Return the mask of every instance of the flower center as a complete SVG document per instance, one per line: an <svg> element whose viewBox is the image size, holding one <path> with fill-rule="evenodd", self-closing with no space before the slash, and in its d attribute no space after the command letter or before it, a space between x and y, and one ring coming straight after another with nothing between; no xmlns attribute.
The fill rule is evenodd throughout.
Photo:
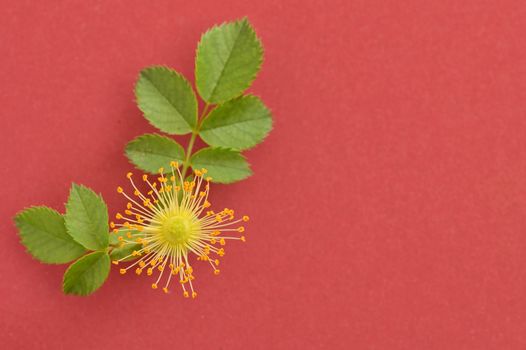
<svg viewBox="0 0 526 350"><path fill-rule="evenodd" d="M193 233L196 228L196 225L190 216L182 214L184 215L176 215L166 218L162 225L161 229L161 233L164 240L173 245L180 245L185 243L189 241Z"/></svg>

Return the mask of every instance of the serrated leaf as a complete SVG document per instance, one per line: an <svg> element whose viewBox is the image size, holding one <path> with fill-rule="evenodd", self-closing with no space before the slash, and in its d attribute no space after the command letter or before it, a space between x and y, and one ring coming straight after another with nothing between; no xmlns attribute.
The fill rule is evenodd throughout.
<svg viewBox="0 0 526 350"><path fill-rule="evenodd" d="M261 142L268 134L272 127L272 120L270 112L259 98L251 95L247 95L227 102L213 110L210 114L204 121L200 129L200 137L211 146L231 148L241 150L250 148Z"/></svg>
<svg viewBox="0 0 526 350"><path fill-rule="evenodd" d="M263 49L261 43L247 19L243 19L238 21L227 23L212 28L203 35L198 45L196 59L196 84L199 94L206 102L215 104L224 102L240 95L250 86L260 68L263 58Z"/></svg>
<svg viewBox="0 0 526 350"><path fill-rule="evenodd" d="M204 168L208 170L208 174L212 179L213 182L222 183L232 183L246 178L252 174L248 163L244 157L237 151L229 149L215 148L204 148L194 154L191 159L191 164L194 169L199 169Z"/></svg>
<svg viewBox="0 0 526 350"><path fill-rule="evenodd" d="M139 168L150 173L157 173L159 168L162 167L169 170L171 161L177 161L182 162L184 159L184 150L177 142L170 138L155 134L144 134L129 142L126 147L125 152L129 160Z"/></svg>
<svg viewBox="0 0 526 350"><path fill-rule="evenodd" d="M74 260L86 252L86 250L69 236L66 230L63 216L53 209L43 206L34 206L18 213L15 218L15 223L19 231L22 243L33 257L44 263L55 264L67 263Z"/></svg>
<svg viewBox="0 0 526 350"><path fill-rule="evenodd" d="M160 66L154 66L143 69L140 73L135 89L136 98L139 109L143 112L146 119L154 126L167 133L180 135L191 132L197 122L197 102L196 97L188 81L180 74L174 70Z"/></svg>
<svg viewBox="0 0 526 350"><path fill-rule="evenodd" d="M72 184L66 207L65 222L67 231L72 238L85 247L91 250L105 249L108 245L108 214L107 207L101 196L98 195L90 189L82 185Z"/></svg>
<svg viewBox="0 0 526 350"><path fill-rule="evenodd" d="M101 287L104 282L107 278L110 270L110 256L105 252L94 252L81 258L74 263L70 265L64 275L63 284L63 293L83 296L91 294L96 290Z"/></svg>

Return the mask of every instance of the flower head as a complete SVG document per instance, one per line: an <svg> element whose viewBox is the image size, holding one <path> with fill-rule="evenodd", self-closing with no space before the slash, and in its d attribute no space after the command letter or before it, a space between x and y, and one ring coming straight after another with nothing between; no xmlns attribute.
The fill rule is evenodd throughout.
<svg viewBox="0 0 526 350"><path fill-rule="evenodd" d="M120 246L139 245L131 254L113 262L115 264L134 257L139 258L126 267L120 269L121 275L133 268L138 276L144 273L149 276L157 273L157 279L152 285L153 289L162 289L167 294L171 279L178 279L186 298L191 295L194 299L197 295L192 282L194 278L190 257L194 255L198 260L209 263L215 275L219 275L219 258L225 254L224 246L228 240L236 240L245 241L245 236L239 235L245 231L241 223L249 220L248 215L236 220L234 216L234 210L226 208L218 213L208 209L211 205L208 199L211 178L205 176L207 171L203 169L194 171L193 181L184 181L178 162L170 162L170 172L165 174L163 168L159 169L159 176L152 182L146 174L141 177L149 189L147 193L140 192L134 181L132 173L126 174L134 190L133 195L127 195L121 187L117 187L117 192L123 195L128 201L124 214L117 213L115 218L123 223L109 223L116 235L128 231L124 236L119 236Z"/></svg>

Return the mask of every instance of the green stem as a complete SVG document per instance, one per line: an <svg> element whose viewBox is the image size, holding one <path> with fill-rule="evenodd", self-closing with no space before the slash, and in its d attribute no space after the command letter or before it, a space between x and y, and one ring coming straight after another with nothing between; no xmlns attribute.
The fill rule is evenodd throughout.
<svg viewBox="0 0 526 350"><path fill-rule="evenodd" d="M209 109L210 105L206 104L201 115L198 120L197 123L195 130L192 131L192 133L186 152L185 161L184 159L182 171L183 181L184 181L186 174L190 164L190 160L192 153L193 148L196 138L199 133L200 128L203 120L205 119Z"/></svg>
<svg viewBox="0 0 526 350"><path fill-rule="evenodd" d="M198 133L197 131L193 131L186 151L186 156L183 164L182 173L183 181L184 181L189 165L192 150Z"/></svg>

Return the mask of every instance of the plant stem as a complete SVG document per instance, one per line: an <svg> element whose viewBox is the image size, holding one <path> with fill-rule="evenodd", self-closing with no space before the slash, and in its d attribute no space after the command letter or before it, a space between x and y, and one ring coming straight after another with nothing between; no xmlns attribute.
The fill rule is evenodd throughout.
<svg viewBox="0 0 526 350"><path fill-rule="evenodd" d="M211 105L207 104L206 104L201 115L198 120L197 123L195 130L192 131L192 134L187 148L186 153L185 159L183 163L182 173L183 181L184 181L186 174L190 164L190 160L192 153L193 148L196 138L199 133L199 132L202 122L205 118L208 112L209 106Z"/></svg>
<svg viewBox="0 0 526 350"><path fill-rule="evenodd" d="M197 131L193 131L186 151L186 156L183 164L182 173L183 181L184 181L189 164L190 159L192 150L195 142L196 137L198 133Z"/></svg>

